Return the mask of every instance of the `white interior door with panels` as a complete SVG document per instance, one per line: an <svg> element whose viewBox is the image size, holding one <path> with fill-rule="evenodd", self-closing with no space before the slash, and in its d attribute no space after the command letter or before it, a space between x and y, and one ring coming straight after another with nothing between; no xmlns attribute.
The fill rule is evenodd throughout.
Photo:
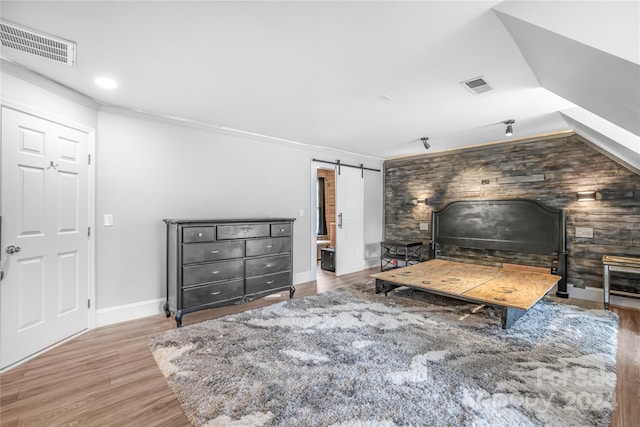
<svg viewBox="0 0 640 427"><path fill-rule="evenodd" d="M89 136L86 132L3 106L2 113L2 217L1 251L3 278L0 284L0 369L7 367L64 339L88 328L89 254L89 193L88 154Z"/></svg>
<svg viewBox="0 0 640 427"><path fill-rule="evenodd" d="M356 168L337 166L336 181L336 210L337 214L335 267L337 276L360 271L365 268L364 251L364 179L362 170Z"/></svg>

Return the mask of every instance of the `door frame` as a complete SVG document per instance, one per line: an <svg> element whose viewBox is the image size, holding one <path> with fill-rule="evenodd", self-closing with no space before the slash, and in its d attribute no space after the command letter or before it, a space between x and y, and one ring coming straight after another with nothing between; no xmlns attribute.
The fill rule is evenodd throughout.
<svg viewBox="0 0 640 427"><path fill-rule="evenodd" d="M310 202L310 216L309 214L310 225L308 233L310 237L310 280L313 281L317 280L317 253L316 230L315 226L317 219L317 206L315 194L318 174L317 173L318 169L333 170L337 176L338 172L337 165L320 164L313 160L310 161L310 184L309 188ZM362 269L367 269L367 262L363 251ZM366 205L366 189L363 189L363 209ZM338 190L338 180L336 175L336 199ZM338 234L336 228L336 247L338 246ZM363 229L362 244L365 245L365 237ZM363 227L365 218L364 211L362 215ZM336 219L336 226L337 228L337 216ZM337 199L336 201L336 208L337 210ZM336 210L336 216L338 213Z"/></svg>
<svg viewBox="0 0 640 427"><path fill-rule="evenodd" d="M313 281L317 280L317 244L316 233L317 231L315 226L317 221L317 205L316 198L318 171L321 168L318 162L310 161L310 188L309 186L310 204L309 214L310 222L310 227L308 233L310 241L310 252L311 256L310 263L311 268L310 271L310 280ZM326 166L322 169L332 169Z"/></svg>
<svg viewBox="0 0 640 427"><path fill-rule="evenodd" d="M47 111L9 99L0 97L0 107L10 109L69 127L87 134L87 151L90 158L87 171L87 185L88 215L87 222L90 232L88 244L88 284L88 298L90 302L87 315L87 329L41 350L30 356L4 368L0 372L5 372L63 343L96 327L96 285L95 266L96 224L95 217L96 199L95 195L96 181L96 157L95 153L96 143L96 130L91 127ZM4 208L1 204L2 196L2 184L0 175L0 216L4 216ZM2 232L0 236L0 249L5 247L6 233ZM2 257L1 267L4 263L6 257Z"/></svg>

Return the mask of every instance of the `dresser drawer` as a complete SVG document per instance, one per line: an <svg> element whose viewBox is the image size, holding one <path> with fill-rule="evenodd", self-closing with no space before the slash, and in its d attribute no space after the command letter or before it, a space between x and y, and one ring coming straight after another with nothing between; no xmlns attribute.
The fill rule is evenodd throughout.
<svg viewBox="0 0 640 427"><path fill-rule="evenodd" d="M248 278L246 281L246 293L249 294L261 293L275 289L289 287L291 284L291 272L284 272L275 274L256 277Z"/></svg>
<svg viewBox="0 0 640 427"><path fill-rule="evenodd" d="M187 264L219 260L225 259L240 258L244 256L244 241L228 241L226 242L192 243L183 245L182 257L183 259L183 264Z"/></svg>
<svg viewBox="0 0 640 427"><path fill-rule="evenodd" d="M183 242L185 243L198 242L211 241L215 240L215 227L184 227L183 230Z"/></svg>
<svg viewBox="0 0 640 427"><path fill-rule="evenodd" d="M288 223L278 223L276 224L271 224L270 229L272 238L273 237L286 236L290 236L291 234L292 228L292 224Z"/></svg>
<svg viewBox="0 0 640 427"><path fill-rule="evenodd" d="M244 260L241 259L193 265L183 267L183 287L199 284L220 281L244 276Z"/></svg>
<svg viewBox="0 0 640 427"><path fill-rule="evenodd" d="M222 225L218 226L217 234L218 240L264 237L269 237L269 224L236 224L232 225Z"/></svg>
<svg viewBox="0 0 640 427"><path fill-rule="evenodd" d="M183 308L191 308L236 298L244 297L244 279L239 279L225 282L194 287L183 290L182 295Z"/></svg>
<svg viewBox="0 0 640 427"><path fill-rule="evenodd" d="M291 252L291 239L286 237L281 238L262 239L248 240L246 243L246 256L255 256L264 255L287 252Z"/></svg>
<svg viewBox="0 0 640 427"><path fill-rule="evenodd" d="M291 270L291 258L290 254L285 254L283 255L271 256L267 257L248 259L246 261L246 276L249 277L258 276Z"/></svg>

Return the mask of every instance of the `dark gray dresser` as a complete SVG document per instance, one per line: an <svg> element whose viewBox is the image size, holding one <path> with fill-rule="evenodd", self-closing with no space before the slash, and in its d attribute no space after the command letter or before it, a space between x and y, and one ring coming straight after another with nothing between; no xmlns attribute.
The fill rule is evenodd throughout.
<svg viewBox="0 0 640 427"><path fill-rule="evenodd" d="M183 315L195 311L252 300L275 292L288 291L291 299L295 291L292 274L293 219L289 218L266 219L216 220L188 220L164 219L166 226L166 250L167 300L163 308L168 318L174 312L177 327L181 326Z"/></svg>

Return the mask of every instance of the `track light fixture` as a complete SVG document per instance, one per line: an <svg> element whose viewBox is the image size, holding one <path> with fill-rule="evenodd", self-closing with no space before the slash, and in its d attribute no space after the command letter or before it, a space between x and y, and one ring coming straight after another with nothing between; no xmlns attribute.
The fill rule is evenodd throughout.
<svg viewBox="0 0 640 427"><path fill-rule="evenodd" d="M421 138L420 138L426 150L427 148L427 151L430 147L430 144L428 142L429 137L423 137Z"/></svg>
<svg viewBox="0 0 640 427"><path fill-rule="evenodd" d="M512 126L515 122L515 120L511 119L504 121L504 125L505 123L507 125L505 133L505 135L509 137L513 135L513 128Z"/></svg>

